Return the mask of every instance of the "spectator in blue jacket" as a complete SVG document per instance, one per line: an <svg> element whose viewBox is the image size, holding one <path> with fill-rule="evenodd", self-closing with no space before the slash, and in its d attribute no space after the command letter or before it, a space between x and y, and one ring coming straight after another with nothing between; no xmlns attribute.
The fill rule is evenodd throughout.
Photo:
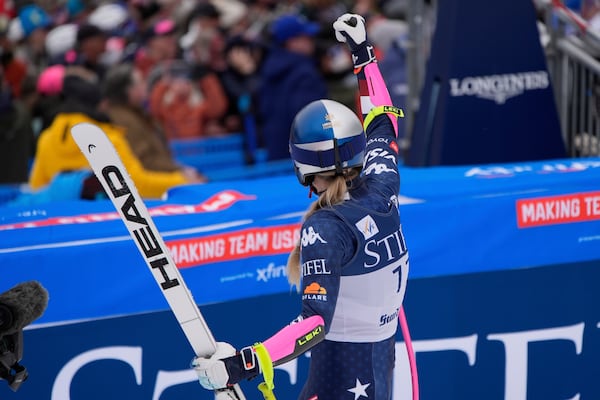
<svg viewBox="0 0 600 400"><path fill-rule="evenodd" d="M326 82L316 62L314 36L319 30L319 25L311 22L297 15L283 15L272 22L270 29L272 37L272 44L265 58L260 71L261 85L259 96L259 119L262 125L262 133L269 160L273 160L289 158L289 134L293 119L299 110L312 101L328 97Z"/></svg>

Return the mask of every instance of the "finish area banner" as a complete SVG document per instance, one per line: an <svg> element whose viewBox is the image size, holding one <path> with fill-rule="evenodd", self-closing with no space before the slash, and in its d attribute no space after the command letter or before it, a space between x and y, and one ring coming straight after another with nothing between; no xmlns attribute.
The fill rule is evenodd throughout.
<svg viewBox="0 0 600 400"><path fill-rule="evenodd" d="M600 259L600 201L598 183L600 179L600 159L569 160L458 167L415 168L401 167L400 213L411 259L411 278L469 273L492 270L521 268ZM222 182L173 188L165 200L148 202L147 207L199 305L291 291L285 269L288 254L298 241L302 216L309 205L308 190L297 183L294 175L259 180ZM0 207L0 265L3 277L0 290L6 290L22 281L39 280L50 293L50 303L39 323L59 322L165 310L169 308L153 281L118 215L109 201L78 201L43 204L29 207Z"/></svg>
<svg viewBox="0 0 600 400"><path fill-rule="evenodd" d="M600 398L600 389L595 374L600 353L599 309L600 253L600 158L591 158L490 165L419 168L401 166L400 213L410 257L410 273L405 305L419 365L422 399L559 399ZM23 362L31 376L15 394L0 382L0 398L69 400L213 398L211 393L202 391L189 367L192 351L112 204L107 201L73 201L21 207L0 206L0 294L19 283L36 279L48 290L50 298L45 314L25 329ZM248 181L233 181L174 187L163 201L147 201L147 206L216 338L240 347L266 339L296 317L300 310L300 296L287 283L286 265L288 254L299 238L302 216L313 199L292 175ZM295 399L305 381L309 353L276 369L275 395L282 399ZM410 399L410 386L403 341L399 333L393 399ZM255 381L243 383L248 399L260 399Z"/></svg>
<svg viewBox="0 0 600 400"><path fill-rule="evenodd" d="M597 261L592 263L580 263L481 273L413 279L409 282L405 305L419 372L421 399L470 400L600 399L600 387L597 376L600 347L599 311L600 293L595 286L600 280L600 269ZM25 364L31 376L15 394L0 381L0 396L4 399L95 400L116 399L149 400L214 399L214 395L200 387L196 375L188 366L194 354L169 310L25 330ZM230 342L237 348L266 339L296 316L300 308L300 298L293 292L261 296L229 302L205 305L201 309L216 338ZM308 353L275 369L275 394L278 399L296 399L306 378L310 357ZM403 338L399 333L396 345L397 358L394 379L393 400L411 400L411 381ZM262 380L256 379L240 384L248 400L263 400L256 386ZM356 398L349 391L347 400Z"/></svg>

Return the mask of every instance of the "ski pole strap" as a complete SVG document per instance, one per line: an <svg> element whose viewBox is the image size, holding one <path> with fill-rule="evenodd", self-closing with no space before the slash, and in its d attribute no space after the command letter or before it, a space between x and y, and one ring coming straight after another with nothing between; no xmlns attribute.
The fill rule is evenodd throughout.
<svg viewBox="0 0 600 400"><path fill-rule="evenodd" d="M264 381L258 385L258 388L261 392L265 400L276 400L273 392L274 386L274 370L272 361L270 356L264 344L260 343L257 343L253 346L259 362L260 368L263 375Z"/></svg>
<svg viewBox="0 0 600 400"><path fill-rule="evenodd" d="M369 112L364 119L363 126L366 133L366 131L368 126L376 116L380 115L385 113L395 115L396 117L403 118L404 114L402 109L394 106L384 105L378 106L372 108Z"/></svg>

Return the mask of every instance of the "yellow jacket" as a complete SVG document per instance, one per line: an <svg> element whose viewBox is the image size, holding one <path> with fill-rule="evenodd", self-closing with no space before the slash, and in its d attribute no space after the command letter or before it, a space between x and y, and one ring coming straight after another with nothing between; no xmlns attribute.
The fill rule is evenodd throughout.
<svg viewBox="0 0 600 400"><path fill-rule="evenodd" d="M88 162L71 136L70 128L76 124L83 122L88 122L96 125L103 129L115 147L138 190L141 196L147 198L159 198L171 187L186 183L186 179L181 172L159 172L146 170L135 156L128 144L123 130L112 124L99 122L81 113L62 113L57 115L50 126L41 133L38 141L36 153L29 179L29 183L32 189L38 189L50 183L56 174L61 172L81 170L90 168Z"/></svg>

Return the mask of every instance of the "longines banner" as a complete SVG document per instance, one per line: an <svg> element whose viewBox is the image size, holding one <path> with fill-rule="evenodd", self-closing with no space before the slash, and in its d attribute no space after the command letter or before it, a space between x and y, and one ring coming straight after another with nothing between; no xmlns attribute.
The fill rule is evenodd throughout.
<svg viewBox="0 0 600 400"><path fill-rule="evenodd" d="M420 104L411 136L411 147L407 156L407 164L415 166L440 165L453 165L550 159L566 156L545 55L540 43L533 1L509 0L488 2L476 0L447 0L437 3L438 13Z"/></svg>
<svg viewBox="0 0 600 400"><path fill-rule="evenodd" d="M422 399L569 399L600 398L595 371L600 346L597 284L600 270L600 159L589 159L421 169L401 166L402 186L398 198L411 268L405 305L418 354ZM38 280L50 293L46 313L26 330L23 362L31 376L15 394L0 382L0 398L25 400L168 399L206 398L188 367L192 351L112 205L106 201L82 201L19 207L0 207L0 294L20 282ZM311 200L293 175L242 182L227 182L178 187L165 200L148 202L148 208L216 337L240 347L266 338L298 315L300 297L288 287L285 266L288 252L298 239L301 217ZM295 398L306 375L307 355L278 369L276 392L282 400ZM410 390L402 337L398 336L395 399L406 399ZM253 381L245 388L250 399L260 398Z"/></svg>

